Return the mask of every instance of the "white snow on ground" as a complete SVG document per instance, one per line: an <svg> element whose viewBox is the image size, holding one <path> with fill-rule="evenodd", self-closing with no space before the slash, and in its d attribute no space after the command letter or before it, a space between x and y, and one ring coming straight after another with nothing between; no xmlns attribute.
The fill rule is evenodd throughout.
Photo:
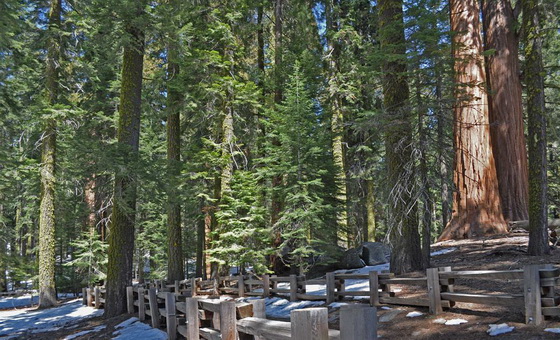
<svg viewBox="0 0 560 340"><path fill-rule="evenodd" d="M138 318L133 317L114 327L117 329L113 334L113 339L124 340L137 340L141 339L160 340L167 340L167 334L161 330L152 328L150 325L140 322Z"/></svg>
<svg viewBox="0 0 560 340"><path fill-rule="evenodd" d="M17 297L8 297L0 298L0 309L5 309L36 305L38 302L38 295L31 295L27 294Z"/></svg>
<svg viewBox="0 0 560 340"><path fill-rule="evenodd" d="M490 324L488 329L487 332L490 336L496 336L501 334L508 333L513 331L515 327L511 326L509 326L505 323L501 323L503 324Z"/></svg>
<svg viewBox="0 0 560 340"><path fill-rule="evenodd" d="M17 297L4 297L0 298L0 310L5 309L25 307L30 307L38 304L38 294L36 293L34 294L27 294ZM58 293L58 299L63 299L76 297L76 294L66 293Z"/></svg>
<svg viewBox="0 0 560 340"><path fill-rule="evenodd" d="M299 301L291 302L285 299L275 297L265 299L266 313L267 317L280 318L289 318L291 311L297 309L307 308L324 305L324 301Z"/></svg>
<svg viewBox="0 0 560 340"><path fill-rule="evenodd" d="M468 323L468 321L464 319L453 319L445 322L445 326L446 325L450 326L449 325L453 326L454 325L458 325L466 323Z"/></svg>
<svg viewBox="0 0 560 340"><path fill-rule="evenodd" d="M430 255L433 256L441 255L449 253L454 251L458 248L455 247L451 247L453 248L448 248L442 249L438 251L431 252Z"/></svg>
<svg viewBox="0 0 560 340"><path fill-rule="evenodd" d="M83 306L81 299L76 299L62 304L57 307L41 310L28 310L22 309L18 310L0 311L0 338L10 339L15 338L28 331L35 333L58 330L63 327L68 327L75 323L82 321L84 319L102 315L103 310L97 310L91 307Z"/></svg>
<svg viewBox="0 0 560 340"><path fill-rule="evenodd" d="M556 333L560 334L560 328L545 328L544 331L547 332Z"/></svg>
<svg viewBox="0 0 560 340"><path fill-rule="evenodd" d="M424 315L424 313L416 311L412 311L414 312L409 312L406 316L406 317L411 318L418 317Z"/></svg>

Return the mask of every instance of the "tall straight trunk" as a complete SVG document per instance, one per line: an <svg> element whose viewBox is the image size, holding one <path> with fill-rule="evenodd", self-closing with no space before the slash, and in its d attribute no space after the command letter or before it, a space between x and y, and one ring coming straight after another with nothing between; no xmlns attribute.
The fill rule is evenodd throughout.
<svg viewBox="0 0 560 340"><path fill-rule="evenodd" d="M41 183L41 192L39 226L39 308L44 308L56 305L57 301L55 283L55 182L56 128L56 121L52 118L48 118L42 138L41 153L41 167L40 171ZM48 95L48 103L51 107L57 103L59 95L59 85L60 47L60 36L62 5L61 0L52 0L50 4L48 31L49 36L48 43L46 73L46 87Z"/></svg>
<svg viewBox="0 0 560 340"><path fill-rule="evenodd" d="M335 175L336 183L336 194L337 202L341 208L338 210L337 219L337 234L338 244L349 248L353 246L355 235L349 228L348 219L348 199L347 195L348 191L347 185L344 143L344 135L345 136L343 107L342 100L336 91L332 91L329 99L330 103L330 110L332 115L331 122L332 144L333 159L336 171ZM334 38L338 29L338 19L335 13L337 10L334 0L327 0L325 4L328 51L330 58L328 65L329 83L329 87L336 88L340 85L336 83L340 70L338 63L338 58L340 53L340 49Z"/></svg>
<svg viewBox="0 0 560 340"><path fill-rule="evenodd" d="M282 66L283 14L283 0L275 0L274 5L274 14L275 19L274 26L274 39L275 41L274 56L275 77L274 82L274 103L277 105L281 103L283 97ZM276 175L272 177L271 212L271 226L274 226L279 219L283 206L283 200L280 196L278 188L282 186L283 179L281 175ZM280 273L286 268L281 259L278 255L270 255L270 264L274 273ZM275 230L272 243L273 248L277 250L282 243L281 231ZM280 141L276 138L271 142L275 146L280 146Z"/></svg>
<svg viewBox="0 0 560 340"><path fill-rule="evenodd" d="M184 266L182 245L181 224L181 207L178 188L181 169L180 162L181 139L180 136L180 115L179 108L182 97L181 92L177 87L178 86L179 66L177 62L177 51L173 41L168 44L168 67L167 71L168 75L167 120L167 165L168 169L167 214L167 247L168 255L167 278L170 282L184 279Z"/></svg>
<svg viewBox="0 0 560 340"><path fill-rule="evenodd" d="M367 223L364 229L364 242L375 242L376 238L376 225L375 202L375 189L374 182L371 178L366 180L367 190L366 202L367 218Z"/></svg>
<svg viewBox="0 0 560 340"><path fill-rule="evenodd" d="M546 122L544 84L543 76L544 72L542 50L542 19L538 0L522 0L523 15L522 24L525 43L525 65L524 70L527 93L528 120L529 172L529 235L528 254L538 256L550 253L550 249L548 245L547 196L547 169L546 146Z"/></svg>
<svg viewBox="0 0 560 340"><path fill-rule="evenodd" d="M485 76L484 59L482 55L482 40L479 16L479 2L475 0L451 0L450 5L452 30L455 34L452 43L453 48L455 80L454 133L454 177L455 190L453 198L453 212L451 220L442 233L439 240L469 238L507 232L507 227L502 214L494 157L492 150L489 123L487 95L485 85Z"/></svg>
<svg viewBox="0 0 560 340"><path fill-rule="evenodd" d="M391 271L397 274L422 269L423 265L415 203L411 197L414 190L414 172L412 158L412 117L410 113L409 97L403 16L403 0L378 0L381 50L389 56L383 64L383 85L384 107L386 113L385 142L388 183L390 194L389 201L390 209L389 213L391 228L389 238L392 245L391 264Z"/></svg>
<svg viewBox="0 0 560 340"><path fill-rule="evenodd" d="M424 104L421 92L421 83L419 75L416 79L416 102L418 109L418 124L419 146L420 155L419 168L419 172L421 184L421 193L420 195L422 203L422 255L425 267L430 267L430 262L431 231L432 229L432 204L431 191L429 179L427 159L428 147L428 131L424 121Z"/></svg>
<svg viewBox="0 0 560 340"><path fill-rule="evenodd" d="M508 220L526 220L528 216L528 176L527 153L525 143L522 98L522 89L519 74L518 46L519 40L515 30L516 20L510 0L483 0L483 12L486 50L496 50L486 58L488 74L489 95L490 127L493 154L495 159L498 184L504 218Z"/></svg>
<svg viewBox="0 0 560 340"><path fill-rule="evenodd" d="M132 272L134 241L137 184L134 172L134 164L138 157L141 108L141 99L143 64L144 46L144 32L139 28L130 22L125 22L125 32L129 38L124 48L121 81L121 88L117 140L120 148L125 169L115 173L114 193L109 239L106 291L106 300L104 316L108 318L116 316L126 311L126 287L132 283ZM137 16L141 16L141 7L137 7Z"/></svg>
<svg viewBox="0 0 560 340"><path fill-rule="evenodd" d="M94 174L87 179L84 190L84 199L87 209L88 214L86 218L85 231L92 235L95 233L95 229L97 224L96 210L97 196L96 189L97 191L97 178Z"/></svg>
<svg viewBox="0 0 560 340"><path fill-rule="evenodd" d="M257 62L258 67L259 71L259 85L261 88L263 99L266 95L265 80L265 53L264 30L263 18L264 14L264 7L263 3L260 3L257 8Z"/></svg>
<svg viewBox="0 0 560 340"><path fill-rule="evenodd" d="M440 75L437 67L436 70L436 84L437 114L437 129L438 151L439 173L440 188L441 192L441 217L442 223L438 232L438 234L442 232L444 228L449 222L449 207L450 207L448 179L448 167L445 159L445 155L447 152L445 144L445 120L443 107L442 88L441 73Z"/></svg>

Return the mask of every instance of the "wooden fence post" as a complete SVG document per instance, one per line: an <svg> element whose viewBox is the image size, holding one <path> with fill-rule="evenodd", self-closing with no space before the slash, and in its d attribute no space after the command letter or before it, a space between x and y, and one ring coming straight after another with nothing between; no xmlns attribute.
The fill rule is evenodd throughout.
<svg viewBox="0 0 560 340"><path fill-rule="evenodd" d="M364 340L370 340L377 339L377 308L363 305L354 304L350 305L342 306L340 310L340 340L353 340L357 339Z"/></svg>
<svg viewBox="0 0 560 340"><path fill-rule="evenodd" d="M200 324L198 312L198 301L193 298L186 298L186 311L187 333L187 340L199 340L199 332Z"/></svg>
<svg viewBox="0 0 560 340"><path fill-rule="evenodd" d="M327 273L326 274L326 303L329 304L335 301L335 273L333 272L329 272Z"/></svg>
<svg viewBox="0 0 560 340"><path fill-rule="evenodd" d="M139 317L138 315L140 321L145 321L145 297L144 288L140 287L138 289L138 299L139 303L138 308L139 308L138 313Z"/></svg>
<svg viewBox="0 0 560 340"><path fill-rule="evenodd" d="M255 299L257 300L252 300L248 301L253 305L253 317L259 318L266 319L266 311L265 300L263 299Z"/></svg>
<svg viewBox="0 0 560 340"><path fill-rule="evenodd" d="M244 297L245 295L245 288L243 275L239 275L238 282L238 296L240 297Z"/></svg>
<svg viewBox="0 0 560 340"><path fill-rule="evenodd" d="M90 288L86 288L87 300L87 306L92 307L93 307L93 302L92 289Z"/></svg>
<svg viewBox="0 0 560 340"><path fill-rule="evenodd" d="M197 295L197 281L195 277L194 277L192 278L191 279L191 296L193 297Z"/></svg>
<svg viewBox="0 0 560 340"><path fill-rule="evenodd" d="M290 289L290 301L297 301L297 292L298 288L297 279L297 275L290 275L289 279Z"/></svg>
<svg viewBox="0 0 560 340"><path fill-rule="evenodd" d="M134 297L133 288L132 286L128 286L126 287L127 305L127 310L129 314L133 314L134 312Z"/></svg>
<svg viewBox="0 0 560 340"><path fill-rule="evenodd" d="M263 284L263 298L268 298L270 295L270 278L268 274L264 274L262 278Z"/></svg>
<svg viewBox="0 0 560 340"><path fill-rule="evenodd" d="M543 319L541 302L539 265L528 265L524 267L523 275L524 289L525 315L526 324L539 325L543 322Z"/></svg>
<svg viewBox="0 0 560 340"><path fill-rule="evenodd" d="M236 307L234 301L225 301L220 303L220 324L221 340L237 340Z"/></svg>
<svg viewBox="0 0 560 340"><path fill-rule="evenodd" d="M266 319L266 311L265 300L263 299L259 299L255 300L252 300L248 301L253 305L253 317L257 318ZM244 336L245 339L263 340L267 340L263 337L259 336L250 337L252 336Z"/></svg>
<svg viewBox="0 0 560 340"><path fill-rule="evenodd" d="M87 288L83 287L85 288L82 288L82 301L83 305L88 305L87 294Z"/></svg>
<svg viewBox="0 0 560 340"><path fill-rule="evenodd" d="M165 300L166 320L166 325L168 337L169 340L175 340L177 337L177 321L176 314L175 297L175 293L168 292L165 296Z"/></svg>
<svg viewBox="0 0 560 340"><path fill-rule="evenodd" d="M95 309L99 309L101 306L101 294L100 290L98 286L97 285L94 289L94 297Z"/></svg>
<svg viewBox="0 0 560 340"><path fill-rule="evenodd" d="M379 296L379 276L377 271L370 271L369 274L369 278L370 300L370 306L378 306L380 305Z"/></svg>
<svg viewBox="0 0 560 340"><path fill-rule="evenodd" d="M439 272L438 268L428 268L426 274L427 272L427 283L429 306L429 312L434 315L439 314L443 312L441 301L441 295L439 277Z"/></svg>
<svg viewBox="0 0 560 340"><path fill-rule="evenodd" d="M290 314L291 324L291 338L295 340L328 340L328 309L324 307L318 308L311 308L295 310L292 310Z"/></svg>
<svg viewBox="0 0 560 340"><path fill-rule="evenodd" d="M148 298L150 309L151 315L151 319L152 327L155 328L159 328L160 324L159 315L159 308L158 306L156 288L150 288L148 292Z"/></svg>

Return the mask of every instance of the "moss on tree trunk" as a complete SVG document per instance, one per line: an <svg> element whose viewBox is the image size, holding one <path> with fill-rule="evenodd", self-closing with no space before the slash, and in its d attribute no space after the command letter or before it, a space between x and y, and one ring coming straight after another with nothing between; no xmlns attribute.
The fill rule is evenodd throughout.
<svg viewBox="0 0 560 340"><path fill-rule="evenodd" d="M109 242L107 271L105 317L112 317L126 312L126 287L132 283L132 267L133 257L137 186L134 165L138 157L143 63L144 45L144 35L143 31L129 22L125 22L126 33L129 37L129 43L124 47L122 71L118 129L117 134L119 149L123 162L122 167L115 175L112 215L108 240ZM142 12L138 10L138 15Z"/></svg>

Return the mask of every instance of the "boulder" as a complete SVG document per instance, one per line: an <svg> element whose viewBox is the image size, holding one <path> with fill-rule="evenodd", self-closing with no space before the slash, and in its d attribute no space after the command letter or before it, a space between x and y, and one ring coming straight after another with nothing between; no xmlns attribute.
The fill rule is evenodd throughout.
<svg viewBox="0 0 560 340"><path fill-rule="evenodd" d="M391 251L389 246L383 243L379 242L365 242L357 248L361 258L367 266L372 266L389 262L390 258Z"/></svg>
<svg viewBox="0 0 560 340"><path fill-rule="evenodd" d="M343 256L339 264L339 268L342 269L353 269L362 268L366 265L365 263L360 256L362 251L358 248L351 248L346 251Z"/></svg>

